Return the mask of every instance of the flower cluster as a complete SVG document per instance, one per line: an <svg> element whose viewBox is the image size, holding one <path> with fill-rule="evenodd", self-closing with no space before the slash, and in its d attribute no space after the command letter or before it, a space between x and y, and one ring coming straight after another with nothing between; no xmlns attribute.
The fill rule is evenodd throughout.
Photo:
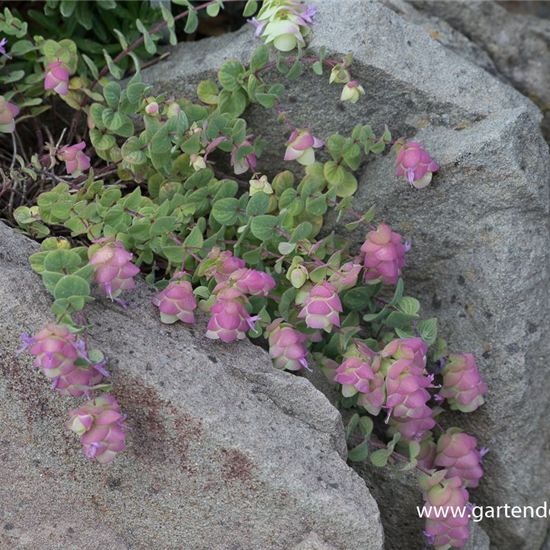
<svg viewBox="0 0 550 550"><path fill-rule="evenodd" d="M334 326L339 327L340 323L339 314L343 311L341 302L336 287L328 282L324 281L315 286L311 291L303 303L303 307L297 317L303 319L308 327L314 329L322 329L329 333Z"/></svg>
<svg viewBox="0 0 550 550"><path fill-rule="evenodd" d="M315 160L315 154L314 149L322 147L325 142L315 137L306 129L295 129L286 143L286 150L284 158L285 161L295 160L299 163L306 166L314 164Z"/></svg>
<svg viewBox="0 0 550 550"><path fill-rule="evenodd" d="M263 38L266 44L272 43L274 47L283 52L291 51L299 45L305 46L304 37L308 35L316 10L315 6L306 6L304 0L265 0L261 9L256 18L249 21L256 27L255 35Z"/></svg>
<svg viewBox="0 0 550 550"><path fill-rule="evenodd" d="M70 411L69 420L65 427L79 435L85 456L95 460L102 464L110 463L115 457L117 453L124 450L126 435L125 431L126 427L124 423L125 417L120 411L119 406L115 398L109 394L104 394L87 402L79 409Z"/></svg>
<svg viewBox="0 0 550 550"><path fill-rule="evenodd" d="M44 90L52 90L62 96L67 95L69 90L69 80L70 76L68 66L59 61L47 64L44 82Z"/></svg>
<svg viewBox="0 0 550 550"><path fill-rule="evenodd" d="M83 152L86 147L86 142L81 142L71 146L64 146L59 150L58 155L61 160L65 162L67 173L71 175L77 175L89 169L91 165L90 162L90 158Z"/></svg>
<svg viewBox="0 0 550 550"><path fill-rule="evenodd" d="M133 255L125 250L123 243L119 241L109 242L112 240L108 237L99 240L98 242L108 242L98 249L94 252L92 246L89 250L90 257L88 262L94 266L94 275L95 281L99 283L100 288L113 300L120 295L123 290L130 290L136 287L133 277L138 274L140 270L131 261Z"/></svg>
<svg viewBox="0 0 550 550"><path fill-rule="evenodd" d="M273 361L275 368L283 370L297 371L308 367L306 356L308 352L303 344L307 340L307 336L294 328L291 324L287 323L282 319L277 319L266 328L269 344L269 354Z"/></svg>
<svg viewBox="0 0 550 550"><path fill-rule="evenodd" d="M407 245L402 243L402 236L393 232L388 224L380 223L376 230L371 231L367 234L366 239L361 248L365 270L364 277L365 281L369 284L374 284L380 281L386 284L396 284L402 273L402 269L405 264L405 254L408 249Z"/></svg>
<svg viewBox="0 0 550 550"><path fill-rule="evenodd" d="M35 356L34 366L43 370L46 377L52 381L52 388L56 389L60 394L78 397L88 394L93 387L101 382L104 376L109 376L103 367L105 361L95 364L89 359L84 346L82 342L78 342L75 334L71 333L66 326L50 323L33 337L24 334L22 338L25 344L23 349L28 349L29 353Z"/></svg>
<svg viewBox="0 0 550 550"><path fill-rule="evenodd" d="M7 101L4 96L0 96L0 132L5 133L13 133L15 130L15 117L19 114L20 110L17 106Z"/></svg>
<svg viewBox="0 0 550 550"><path fill-rule="evenodd" d="M160 311L161 321L168 324L174 323L178 320L187 323L195 324L195 320L193 312L197 306L196 300L191 283L184 280L173 281L152 300L153 304L158 307Z"/></svg>

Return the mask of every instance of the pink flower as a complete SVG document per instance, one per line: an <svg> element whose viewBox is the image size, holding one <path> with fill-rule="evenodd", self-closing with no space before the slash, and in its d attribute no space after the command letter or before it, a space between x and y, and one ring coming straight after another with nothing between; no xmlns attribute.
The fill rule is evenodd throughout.
<svg viewBox="0 0 550 550"><path fill-rule="evenodd" d="M173 281L151 301L152 303L160 309L161 322L169 324L175 323L178 319L186 323L195 323L193 311L197 308L196 300L191 283L181 280L179 281Z"/></svg>
<svg viewBox="0 0 550 550"><path fill-rule="evenodd" d="M230 274L237 270L245 267L245 261L239 258L233 256L232 252L226 250L222 251L218 246L214 246L205 259L213 261L213 265L206 271L205 276L210 279L214 277L217 283L227 280Z"/></svg>
<svg viewBox="0 0 550 550"><path fill-rule="evenodd" d="M325 142L313 136L308 130L301 129L294 130L286 144L287 149L284 158L285 161L295 160L303 165L312 165L315 161L315 155L314 148L319 148L323 146Z"/></svg>
<svg viewBox="0 0 550 550"><path fill-rule="evenodd" d="M308 352L303 343L307 340L307 336L299 332L290 324L283 321L283 319L278 319L271 324L267 328L269 344L269 354L276 368L297 371L307 367L307 361L305 358Z"/></svg>
<svg viewBox="0 0 550 550"><path fill-rule="evenodd" d="M267 296L270 291L276 286L276 282L271 276L264 272L258 270L241 268L233 272L229 277L230 281L234 282L234 286L242 292L251 296Z"/></svg>
<svg viewBox="0 0 550 550"><path fill-rule="evenodd" d="M60 149L58 155L66 164L66 169L68 174L79 173L88 170L90 167L90 158L83 152L86 147L86 142L81 142L71 146L66 145Z"/></svg>
<svg viewBox="0 0 550 550"><path fill-rule="evenodd" d="M333 326L340 326L339 314L343 311L340 299L335 286L325 281L316 285L305 300L303 308L298 315L298 318L305 319L305 323L309 328L320 329L330 332Z"/></svg>
<svg viewBox="0 0 550 550"><path fill-rule="evenodd" d="M483 394L489 390L480 376L473 354L451 354L442 369L441 373L443 377L443 386L439 394L441 397L446 398L451 409L466 412L473 412L484 403Z"/></svg>
<svg viewBox="0 0 550 550"><path fill-rule="evenodd" d="M67 95L69 87L69 73L65 65L62 62L58 61L49 64L46 68L44 87L45 90L53 90L60 95Z"/></svg>
<svg viewBox="0 0 550 550"><path fill-rule="evenodd" d="M464 548L470 535L468 525L469 519L467 511L469 495L467 490L462 487L462 480L458 477L445 478L446 470L442 470L433 476L424 475L420 476L420 485L423 490L423 497L427 514L425 533L431 540L436 550L442 550L450 548Z"/></svg>
<svg viewBox="0 0 550 550"><path fill-rule="evenodd" d="M4 96L0 96L0 132L7 133L13 133L15 130L15 117L19 114L20 110L17 106L5 100Z"/></svg>
<svg viewBox="0 0 550 550"><path fill-rule="evenodd" d="M348 262L344 264L336 271L331 272L328 282L334 285L338 290L338 292L352 288L357 284L358 277L361 270L362 266L353 262Z"/></svg>
<svg viewBox="0 0 550 550"><path fill-rule="evenodd" d="M79 409L70 411L69 420L66 424L66 428L80 435L80 442L82 443L85 456L95 460L100 463L105 464L110 462L115 458L117 453L125 449L124 441L126 437L125 431L124 417L120 412L116 399L109 394L104 394L97 398L89 401Z"/></svg>
<svg viewBox="0 0 550 550"><path fill-rule="evenodd" d="M250 168L254 173L257 165L257 159L256 154L254 151L246 155L238 161L236 157L240 148L252 146L252 143L247 139L238 146L234 147L231 153L231 166L233 166L235 175L239 175L247 172Z"/></svg>
<svg viewBox="0 0 550 550"><path fill-rule="evenodd" d="M354 104L358 101L360 96L365 94L364 88L356 81L351 81L344 85L341 95L341 101L348 101Z"/></svg>
<svg viewBox="0 0 550 550"><path fill-rule="evenodd" d="M418 142L408 142L403 144L403 141L398 141L395 148L397 155L396 163L397 167L396 172L397 177L405 176L413 187L420 189L426 187L431 181L434 172L439 169L439 165L432 160L428 152L423 149L423 144Z"/></svg>
<svg viewBox="0 0 550 550"><path fill-rule="evenodd" d="M247 311L245 307L247 303L246 297L238 289L229 287L221 290L217 295L217 300L211 309L212 315L207 327L206 337L210 339L220 339L225 342L231 342L237 339L244 339L247 331L254 328L254 320Z"/></svg>
<svg viewBox="0 0 550 550"><path fill-rule="evenodd" d="M90 257L89 264L94 265L94 280L99 283L102 290L112 299L116 298L123 290L132 290L135 286L135 282L132 278L139 273L140 269L131 262L132 254L126 251L121 241L116 241L102 246L94 253Z"/></svg>
<svg viewBox="0 0 550 550"><path fill-rule="evenodd" d="M406 245L401 243L402 236L393 232L387 224L381 223L375 231L371 231L367 234L366 239L360 250L364 255L365 279L369 284L374 284L380 281L386 284L396 284L402 273L402 269L405 264L405 253L407 249Z"/></svg>
<svg viewBox="0 0 550 550"><path fill-rule="evenodd" d="M459 428L449 428L439 439L437 445L437 452L434 462L434 466L447 469L449 477L457 476L461 478L464 487L469 488L474 488L479 486L479 480L483 475L483 470L480 465L481 455L477 448L477 442L476 438L464 433Z"/></svg>
<svg viewBox="0 0 550 550"><path fill-rule="evenodd" d="M345 356L347 357L337 370L334 377L334 381L342 384L342 393L344 397L350 397L360 392L360 395L357 404L366 408L368 412L374 415L378 415L384 402L385 393L384 390L384 375L379 371L380 365L380 356L371 350L365 345L361 350L357 352L357 356Z"/></svg>
<svg viewBox="0 0 550 550"><path fill-rule="evenodd" d="M424 437L420 442L420 452L416 458L419 466L429 470L434 467L434 463L436 452L436 445L433 440L433 436L432 432L427 432Z"/></svg>

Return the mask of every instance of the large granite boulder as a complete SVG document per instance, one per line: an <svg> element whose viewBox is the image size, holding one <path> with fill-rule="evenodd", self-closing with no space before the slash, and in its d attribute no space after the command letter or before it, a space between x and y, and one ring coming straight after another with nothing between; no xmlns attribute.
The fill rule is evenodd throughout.
<svg viewBox="0 0 550 550"><path fill-rule="evenodd" d="M542 113L526 97L438 41L425 26L410 22L381 4L359 0L319 1L317 22L309 42L309 56L325 45L331 58L354 53L353 72L368 93L356 106L339 103L339 88L310 73L288 84L288 97L281 102L296 124L314 124L316 136L325 137L336 130L346 135L357 122L370 123L378 133L386 122L395 136L405 135L424 141L442 167L430 188L422 191L411 190L404 181L393 178L393 154L381 158L360 167L360 188L355 199L355 209L365 211L375 202L379 211L378 219L387 221L414 243L405 275L407 291L422 300L424 315L438 314L441 331L456 351L474 353L489 387L487 405L472 415L443 416L442 423L462 425L492 450L486 458L486 477L471 497L478 504L498 506L506 504L531 505L543 502L550 492L550 429L546 420L550 409L549 324L550 237L548 232L549 184L548 150L539 128ZM256 44L249 29L202 43L178 45L168 61L145 72L145 79L161 90L191 97L199 80L214 77L218 66L225 59L235 57L247 60ZM511 521L483 521L495 548L506 550L530 550L541 546L548 524L541 519L515 519ZM258 167L270 175L289 165L282 162L286 131L275 115L253 106L246 115L255 130L266 138L270 144ZM332 221L327 228L345 233L343 226ZM471 59L475 57L476 45L470 44ZM363 234L350 235L360 244Z"/></svg>
<svg viewBox="0 0 550 550"><path fill-rule="evenodd" d="M8 550L129 550L308 550L382 550L384 543L378 508L361 478L348 465L340 413L307 380L274 370L265 351L246 342L226 346L203 339L204 327L162 326L150 301L154 289L140 282L127 311L101 297L89 307L89 321L94 325L91 341L113 359L108 366L113 376L114 392L131 425L128 449L106 467L85 459L76 438L63 427L68 411L82 401L55 394L42 374L33 368L30 355L16 355L22 332L34 333L51 320L51 297L44 291L40 278L29 268L28 257L38 246L0 223L0 462L0 548Z"/></svg>

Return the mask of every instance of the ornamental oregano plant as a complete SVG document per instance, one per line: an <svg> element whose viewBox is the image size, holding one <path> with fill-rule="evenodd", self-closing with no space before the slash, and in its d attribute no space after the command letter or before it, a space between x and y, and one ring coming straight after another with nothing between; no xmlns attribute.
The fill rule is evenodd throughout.
<svg viewBox="0 0 550 550"><path fill-rule="evenodd" d="M435 420L445 406L468 414L483 404L484 385L472 354L450 353L444 340L437 337L437 319L422 319L419 300L405 295L402 273L410 246L385 221L375 221L375 207L362 214L350 209L358 183L354 173L366 158L391 148L396 154L396 174L413 193L428 185L439 167L420 143L400 139L393 141L389 131L358 124L350 135L317 136L311 127L295 126L283 108L285 86L269 82L276 71L292 80L308 69L342 88L341 101L369 101L361 84L352 78L351 56L331 60L322 48L318 57L306 57L301 53L315 16L315 8L299 0L266 0L253 20L256 35L264 40L247 65L233 58L220 66L217 81L200 82L195 102L154 92L137 73L123 86L112 67L150 36L146 33L100 71L89 58L84 58L90 78L78 74L82 59L74 42L27 38L36 48L29 52L40 66L41 91L34 87L32 95L65 99L76 111L71 125L28 162L14 153L18 167L5 174L0 197L46 173L52 183L31 206L19 206L13 215L21 231L42 241L40 252L31 256L30 263L52 295L52 322L32 337L24 334L25 347L58 393L83 398L83 405L69 413L67 428L80 436L85 456L106 464L123 451L128 434L123 408L111 394L105 354L87 344L92 327L84 314L94 284L125 308L139 272L159 291L153 302L163 323L194 323L198 310L209 317L205 337L230 343L248 337L267 348L276 368L291 371L319 368L341 393L341 406L351 412L346 430L352 462L369 458L376 467L395 459L404 463L403 471L419 469L421 492L430 510L425 533L438 550L463 547L469 535L467 515L454 517L453 510L469 506L468 490L477 487L483 474L477 440L456 427L444 428ZM249 128L243 114L251 103L275 111L287 138L285 160L305 166L301 179L288 170L268 178L260 157L267 144ZM0 98L0 131L13 135L19 121L33 114L18 91ZM325 217L332 210L355 219L346 228L364 228L365 239L358 254L342 236L322 232ZM196 19L196 10L224 4L214 0L188 9L184 16ZM316 148L326 147L331 159L324 163L315 160ZM256 2L247 2L245 17L257 12ZM152 30L153 34L172 23L168 20ZM4 65L13 55L4 51Z"/></svg>

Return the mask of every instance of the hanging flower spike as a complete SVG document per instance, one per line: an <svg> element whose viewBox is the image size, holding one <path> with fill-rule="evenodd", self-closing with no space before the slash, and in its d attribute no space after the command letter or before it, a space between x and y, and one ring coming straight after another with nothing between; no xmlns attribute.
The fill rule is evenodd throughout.
<svg viewBox="0 0 550 550"><path fill-rule="evenodd" d="M236 288L228 287L221 290L217 295L217 300L211 309L212 315L207 327L206 337L210 339L220 339L225 342L228 343L238 339L244 339L248 330L252 328L249 323L251 317L245 307L247 303L246 297Z"/></svg>
<svg viewBox="0 0 550 550"><path fill-rule="evenodd" d="M196 300L191 283L187 281L179 280L181 281L173 281L152 300L153 305L159 307L161 320L163 323L170 324L175 323L178 319L186 323L196 323L193 312L197 306Z"/></svg>
<svg viewBox="0 0 550 550"><path fill-rule="evenodd" d="M90 162L90 158L83 152L86 147L86 142L81 142L71 146L65 146L60 149L58 153L59 158L65 162L68 175L77 175L89 169L91 165Z"/></svg>
<svg viewBox="0 0 550 550"><path fill-rule="evenodd" d="M468 507L469 494L467 490L462 487L462 480L458 477L445 478L446 470L442 470L433 476L421 475L420 480L420 485L423 490L423 498L426 503L427 516L425 534L431 539L436 550L446 550L450 548L464 548L470 535L468 524L469 520L468 514L464 509Z"/></svg>
<svg viewBox="0 0 550 550"><path fill-rule="evenodd" d="M44 86L44 90L53 90L58 94L64 96L68 94L69 84L69 73L65 65L62 62L58 61L50 64L46 67Z"/></svg>
<svg viewBox="0 0 550 550"><path fill-rule="evenodd" d="M305 300L303 308L298 315L298 318L304 319L306 324L309 328L320 329L330 332L334 326L340 327L339 313L343 311L340 299L335 286L325 281L316 285Z"/></svg>
<svg viewBox="0 0 550 550"><path fill-rule="evenodd" d="M245 268L234 271L230 276L230 280L235 282L235 287L241 292L250 296L267 296L270 291L276 286L276 282L271 276L264 272L252 269L243 269Z"/></svg>
<svg viewBox="0 0 550 550"><path fill-rule="evenodd" d="M307 339L306 335L299 332L290 324L281 319L277 319L266 328L269 344L269 354L273 361L275 368L283 370L297 371L308 367L306 357L308 351L303 344Z"/></svg>
<svg viewBox="0 0 550 550"><path fill-rule="evenodd" d="M85 456L104 464L111 462L119 452L125 449L124 441L126 437L124 419L115 398L109 394L104 394L97 398L89 401L79 409L70 411L69 420L66 424L66 428L80 435L80 442L82 443Z"/></svg>
<svg viewBox="0 0 550 550"><path fill-rule="evenodd" d="M477 442L476 438L465 433L461 430L457 428L449 428L439 439L437 445L437 452L434 462L434 466L448 470L448 477L458 476L462 480L464 488L474 488L479 486L479 480L483 475L483 470L480 465L481 457L481 453L477 449Z"/></svg>
<svg viewBox="0 0 550 550"><path fill-rule="evenodd" d="M314 164L315 160L315 155L314 148L319 148L323 146L325 142L313 136L308 130L302 129L295 129L286 143L287 148L284 158L285 161L295 160L299 163L306 166Z"/></svg>
<svg viewBox="0 0 550 550"><path fill-rule="evenodd" d="M351 81L346 84L343 88L341 95L341 101L348 101L353 104L357 103L361 95L365 95L365 91L363 87L356 81Z"/></svg>
<svg viewBox="0 0 550 550"><path fill-rule="evenodd" d="M406 177L410 185L418 189L425 188L431 182L433 175L439 168L438 164L432 160L428 152L423 149L424 145L418 142L411 142L403 143L405 140L398 140L395 145L395 149L397 153L396 166L396 177Z"/></svg>
<svg viewBox="0 0 550 550"><path fill-rule="evenodd" d="M389 285L396 284L402 273L402 269L405 265L405 255L407 248L402 242L402 236L392 231L389 225L381 222L375 231L371 231L367 234L366 239L360 250L364 255L364 261L365 273L364 278L367 284L375 284L380 281Z"/></svg>
<svg viewBox="0 0 550 550"><path fill-rule="evenodd" d="M255 151L253 151L245 156L239 160L236 159L239 149L246 147L251 147L252 145L249 140L245 140L238 146L234 147L231 153L230 163L233 168L236 175L240 175L248 171L249 169L255 172L257 164L257 157Z"/></svg>
<svg viewBox="0 0 550 550"><path fill-rule="evenodd" d="M262 192L268 195L273 195L273 190L271 185L268 181L268 177L264 175L259 178L260 179L254 178L249 181L250 186L249 193L251 197L257 193Z"/></svg>
<svg viewBox="0 0 550 550"><path fill-rule="evenodd" d="M439 397L446 398L449 405L452 410L459 410L462 412L473 412L484 403L483 394L489 390L480 375L473 354L451 354L442 369L441 373L443 377L443 386L439 393Z"/></svg>
<svg viewBox="0 0 550 550"><path fill-rule="evenodd" d="M124 290L130 290L136 287L133 277L138 274L140 270L131 261L133 255L125 250L124 246L120 240L107 244L98 249L89 259L89 264L94 265L94 279L99 285L102 290L113 300Z"/></svg>
<svg viewBox="0 0 550 550"><path fill-rule="evenodd" d="M20 110L17 106L5 100L4 96L0 96L0 132L5 133L13 133L15 130L15 117L19 114Z"/></svg>
<svg viewBox="0 0 550 550"><path fill-rule="evenodd" d="M379 371L380 365L380 356L365 346L364 350L356 356L348 356L336 371L334 381L342 384L342 395L345 397L351 397L357 393L361 394L357 402L358 405L363 407L371 414L378 415L384 402L385 395L384 388L384 375Z"/></svg>

